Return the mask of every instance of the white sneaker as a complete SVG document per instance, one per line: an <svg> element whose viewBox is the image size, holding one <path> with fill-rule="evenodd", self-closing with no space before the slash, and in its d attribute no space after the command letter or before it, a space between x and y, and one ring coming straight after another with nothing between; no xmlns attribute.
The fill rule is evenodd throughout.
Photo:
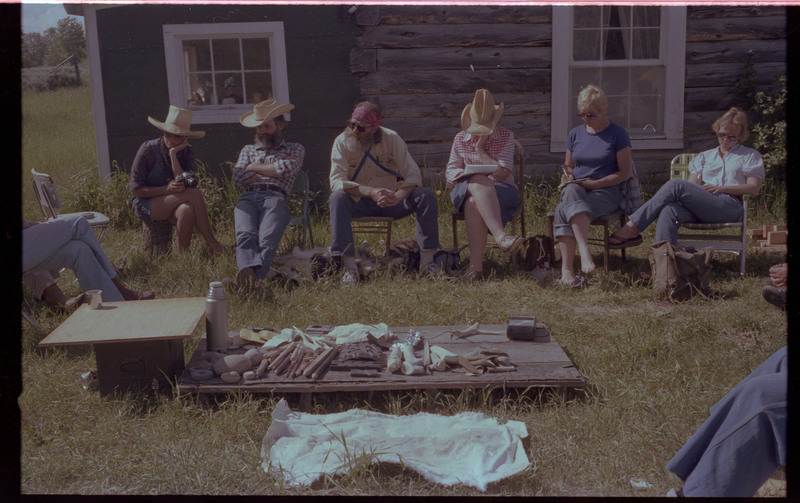
<svg viewBox="0 0 800 503"><path fill-rule="evenodd" d="M346 269L343 275L341 280L342 286L348 287L356 284L359 280L359 276L357 271Z"/></svg>
<svg viewBox="0 0 800 503"><path fill-rule="evenodd" d="M520 236L515 236L505 235L498 244L503 251L513 255L519 248L523 241Z"/></svg>
<svg viewBox="0 0 800 503"><path fill-rule="evenodd" d="M672 498L677 498L677 493L675 489L674 488L670 488L668 492L666 493L665 497Z"/></svg>

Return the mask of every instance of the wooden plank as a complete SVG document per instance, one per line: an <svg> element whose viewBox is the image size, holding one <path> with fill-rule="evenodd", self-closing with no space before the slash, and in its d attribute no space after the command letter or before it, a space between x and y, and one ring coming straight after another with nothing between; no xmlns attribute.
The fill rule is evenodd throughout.
<svg viewBox="0 0 800 503"><path fill-rule="evenodd" d="M444 70L448 69L461 70L473 68L477 71L484 69L509 68L550 68L552 64L552 49L548 47L471 47L467 48L435 47L429 48L395 49L377 49L377 66L382 71L407 70Z"/></svg>
<svg viewBox="0 0 800 503"><path fill-rule="evenodd" d="M187 338L191 336L204 315L205 301L203 297L161 299L125 302L104 302L101 309L92 310L85 304L81 306L38 345L43 346L89 344L144 341Z"/></svg>
<svg viewBox="0 0 800 503"><path fill-rule="evenodd" d="M191 381L189 370L184 371L178 381L178 392L183 393L270 392L295 393L424 389L451 389L497 387L580 387L586 385L586 381L554 338L549 342L510 341L505 335L505 325L481 325L482 330L500 332L501 335L478 335L465 339L452 339L449 334L454 330L465 330L464 326L415 327L431 344L440 346L456 354L465 355L476 349L498 349L507 353L517 366L517 371L500 373L488 373L478 376L471 376L458 372L435 372L431 374L410 376L390 373L384 369L377 378L352 378L348 371L330 371L320 379L314 380L299 377L294 379L270 374L259 380L226 384L216 377L206 381ZM199 366L205 346L202 338L187 366L187 370ZM411 327L392 327L391 331L396 334L406 334Z"/></svg>
<svg viewBox="0 0 800 503"><path fill-rule="evenodd" d="M361 94L397 94L401 93L411 94L440 93L445 89L453 93L474 93L475 89L486 88L495 93L550 92L551 69L505 69L474 71L466 70L393 71L387 72L379 72L367 75L361 81Z"/></svg>
<svg viewBox="0 0 800 503"><path fill-rule="evenodd" d="M472 101L474 94L474 90L470 92L453 93L413 94L387 94L370 97L380 105L383 118L403 117L408 118L415 117L419 118L434 117L456 117L460 120L461 113L466 105ZM549 115L551 108L551 97L549 92L541 91L537 92L515 93L496 92L492 91L496 103L504 103L505 107L504 117L515 115ZM515 131L515 136L522 133Z"/></svg>
<svg viewBox="0 0 800 503"><path fill-rule="evenodd" d="M742 63L749 57L753 57L755 62L786 62L786 40L734 40L732 41L697 42L687 42L686 47L686 64L720 63Z"/></svg>
<svg viewBox="0 0 800 503"><path fill-rule="evenodd" d="M450 117L430 117L423 120L415 118L388 118L382 121L383 125L388 128L397 131L406 142L420 141L433 142L451 142L454 137L461 129L460 118ZM504 116L502 120L503 126L513 131L521 131L531 135L538 131L542 137L549 136L549 115L521 115L519 116Z"/></svg>
<svg viewBox="0 0 800 503"><path fill-rule="evenodd" d="M687 6L687 19L691 22L697 19L713 19L736 18L764 17L773 16L786 16L786 8L782 6L757 5L747 6L732 6L716 5L712 7L711 6Z"/></svg>
<svg viewBox="0 0 800 503"><path fill-rule="evenodd" d="M747 40L770 39L775 40L786 39L786 18L779 16L770 16L768 17L739 17L696 19L690 20L687 24L686 42Z"/></svg>
<svg viewBox="0 0 800 503"><path fill-rule="evenodd" d="M549 5L535 6L460 6L443 4L435 6L361 6L355 15L357 24L370 26L379 24L384 25L432 24L462 24L485 23L516 24L548 24L552 22L552 9Z"/></svg>
<svg viewBox="0 0 800 503"><path fill-rule="evenodd" d="M356 39L356 48L401 48L446 47L548 47L552 45L552 28L549 24L543 25L471 24L469 25L420 25L380 26L367 29L364 35Z"/></svg>
<svg viewBox="0 0 800 503"><path fill-rule="evenodd" d="M702 87L719 88L729 81L735 81L741 78L742 67L741 63L710 63L686 66L685 88ZM754 68L756 76L755 85L771 85L774 81L775 77L786 73L786 63L755 63ZM727 93L735 93L734 87L722 87Z"/></svg>

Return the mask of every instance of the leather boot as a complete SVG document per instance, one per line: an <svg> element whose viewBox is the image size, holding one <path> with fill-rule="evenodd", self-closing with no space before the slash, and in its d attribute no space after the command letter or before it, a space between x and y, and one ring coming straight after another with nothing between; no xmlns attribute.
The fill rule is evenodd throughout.
<svg viewBox="0 0 800 503"><path fill-rule="evenodd" d="M150 300L155 298L154 292L150 291L137 291L129 289L124 285L123 285L118 276L112 279L112 281L118 289L126 301L143 300Z"/></svg>

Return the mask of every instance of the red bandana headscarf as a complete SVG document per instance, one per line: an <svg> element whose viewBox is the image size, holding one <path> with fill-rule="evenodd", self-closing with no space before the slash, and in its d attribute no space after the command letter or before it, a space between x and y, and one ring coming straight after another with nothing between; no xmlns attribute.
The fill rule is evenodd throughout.
<svg viewBox="0 0 800 503"><path fill-rule="evenodd" d="M369 125L380 126L381 122L381 117L379 113L373 110L370 110L362 106L358 106L353 112L351 118L356 121Z"/></svg>

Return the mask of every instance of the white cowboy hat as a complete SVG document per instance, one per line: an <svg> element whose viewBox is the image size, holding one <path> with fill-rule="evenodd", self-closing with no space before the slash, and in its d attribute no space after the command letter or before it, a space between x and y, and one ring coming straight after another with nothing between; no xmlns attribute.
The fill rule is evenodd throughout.
<svg viewBox="0 0 800 503"><path fill-rule="evenodd" d="M287 104L279 105L275 99L269 99L261 102L255 105L252 112L247 112L240 117L240 123L246 127L256 127L267 121L290 111L295 108L293 104Z"/></svg>
<svg viewBox="0 0 800 503"><path fill-rule="evenodd" d="M496 107L491 93L485 89L480 89L476 91L473 102L466 105L462 112L461 119L461 125L463 130L468 133L473 134L483 135L491 133L502 116L504 111L504 102Z"/></svg>
<svg viewBox="0 0 800 503"><path fill-rule="evenodd" d="M167 118L164 122L159 121L153 118L148 116L148 121L157 128L164 132L176 135L192 138L201 138L205 136L205 131L191 131L190 129L193 112L189 110L179 108L174 106L170 106Z"/></svg>

